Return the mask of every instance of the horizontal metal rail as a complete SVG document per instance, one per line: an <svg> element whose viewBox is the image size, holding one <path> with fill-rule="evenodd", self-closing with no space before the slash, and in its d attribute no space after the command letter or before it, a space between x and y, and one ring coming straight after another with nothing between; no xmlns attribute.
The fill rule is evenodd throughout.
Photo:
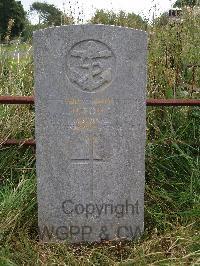
<svg viewBox="0 0 200 266"><path fill-rule="evenodd" d="M36 145L36 143L34 139L26 140L19 140L13 139L9 139L7 140L0 140L0 147L3 146L17 146L15 145L20 146L30 146L35 147Z"/></svg>
<svg viewBox="0 0 200 266"><path fill-rule="evenodd" d="M147 106L200 106L200 100L192 99L147 99L146 102ZM34 97L32 96L0 96L0 104L34 104ZM15 145L22 146L30 146L35 147L36 143L34 139L28 140L21 140L10 139L6 140L0 140L0 146L11 146Z"/></svg>
<svg viewBox="0 0 200 266"><path fill-rule="evenodd" d="M3 146L29 146L36 147L36 141L33 139L25 140L9 139L7 140L0 140L0 147ZM168 140L164 142L163 141L162 145L181 144L192 146L199 148L200 148L200 143L186 143L182 141L176 141ZM156 143L155 141L155 144L157 144L161 145L161 143ZM153 141L152 143L154 143Z"/></svg>
<svg viewBox="0 0 200 266"><path fill-rule="evenodd" d="M0 104L34 104L34 97L32 96L0 96Z"/></svg>
<svg viewBox="0 0 200 266"><path fill-rule="evenodd" d="M200 100L190 99L147 99L146 102L147 106L200 106Z"/></svg>
<svg viewBox="0 0 200 266"><path fill-rule="evenodd" d="M194 99L147 99L146 102L147 106L200 106L200 100ZM0 104L34 104L34 97L32 96L0 96Z"/></svg>

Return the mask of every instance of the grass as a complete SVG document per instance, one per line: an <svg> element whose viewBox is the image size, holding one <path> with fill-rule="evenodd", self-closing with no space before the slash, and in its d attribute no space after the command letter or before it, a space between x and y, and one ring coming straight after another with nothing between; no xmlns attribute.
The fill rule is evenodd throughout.
<svg viewBox="0 0 200 266"><path fill-rule="evenodd" d="M28 50L30 45L26 43L20 43L20 38L19 40L17 39L16 38L15 44L4 44L3 47L7 52L15 52L26 51Z"/></svg>
<svg viewBox="0 0 200 266"><path fill-rule="evenodd" d="M142 238L136 242L109 242L91 245L47 244L38 243L36 188L35 155L34 150L30 148L14 147L0 147L0 266L15 265L121 265L125 266L140 265L200 265L200 142L200 109L193 107L161 107L157 108L149 107L147 114L146 176L145 197L145 232ZM199 44L200 35L198 29L200 25L199 19L186 16L186 22L181 25L155 25L149 28L149 53L148 64L149 68L147 93L148 97L164 98L199 98L200 76L200 69L196 69L194 81L192 70L186 68L186 64L199 64L200 49ZM27 46L27 57L21 59L5 57L6 47L1 47L0 58L0 95L33 95L33 61L28 51L31 47ZM14 106L0 105L0 139L13 138L34 138L34 108L29 106Z"/></svg>

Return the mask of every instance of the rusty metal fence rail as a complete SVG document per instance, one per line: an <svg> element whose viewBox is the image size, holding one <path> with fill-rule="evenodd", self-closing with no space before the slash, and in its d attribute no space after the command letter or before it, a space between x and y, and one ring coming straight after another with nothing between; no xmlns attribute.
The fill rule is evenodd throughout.
<svg viewBox="0 0 200 266"><path fill-rule="evenodd" d="M146 105L149 106L175 106L173 107L182 106L200 106L200 100L192 99L147 99L146 101ZM0 104L29 104L33 105L34 103L34 97L32 96L0 96ZM31 139L32 140L22 140L8 139L6 140L0 140L0 146L10 146L14 145L25 146L31 146L35 147L36 145L35 140Z"/></svg>
<svg viewBox="0 0 200 266"><path fill-rule="evenodd" d="M200 100L192 99L147 99L146 102L147 106L200 106ZM34 104L34 97L32 96L0 96L0 104Z"/></svg>

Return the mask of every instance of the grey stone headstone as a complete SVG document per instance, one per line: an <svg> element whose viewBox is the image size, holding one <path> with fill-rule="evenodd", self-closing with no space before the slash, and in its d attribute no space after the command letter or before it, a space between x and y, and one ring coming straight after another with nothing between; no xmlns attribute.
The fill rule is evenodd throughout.
<svg viewBox="0 0 200 266"><path fill-rule="evenodd" d="M121 27L98 25L71 25L40 30L34 33L35 87L36 113L36 128L38 195L38 206L40 238L44 241L58 241L66 240L70 242L95 241L122 239L133 239L137 237L143 232L144 224L143 214L144 210L145 150L145 115L146 106L145 102L146 72L147 34L141 31Z"/></svg>

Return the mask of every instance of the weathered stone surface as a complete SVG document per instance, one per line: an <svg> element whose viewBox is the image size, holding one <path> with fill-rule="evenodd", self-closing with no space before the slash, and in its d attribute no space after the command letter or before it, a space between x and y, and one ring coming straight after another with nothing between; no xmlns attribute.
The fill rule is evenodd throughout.
<svg viewBox="0 0 200 266"><path fill-rule="evenodd" d="M97 25L75 25L51 28L34 32L35 87L36 109L36 129L37 161L39 224L41 238L45 241L67 240L71 242L92 241L100 241L106 239L132 239L140 235L143 230L144 187L145 173L144 158L145 136L145 110L146 62L147 36L145 32L120 27Z"/></svg>

